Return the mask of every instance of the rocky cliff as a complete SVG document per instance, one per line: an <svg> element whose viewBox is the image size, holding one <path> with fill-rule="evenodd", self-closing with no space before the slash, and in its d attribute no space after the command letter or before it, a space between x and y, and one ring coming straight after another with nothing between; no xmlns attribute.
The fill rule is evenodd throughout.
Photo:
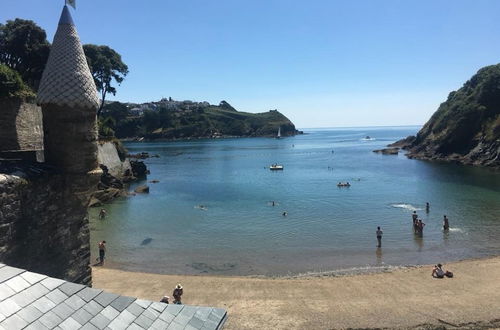
<svg viewBox="0 0 500 330"><path fill-rule="evenodd" d="M411 158L434 160L451 161L466 164L500 168L500 64L485 67L481 69L457 91L451 92L446 100L438 109L415 137L410 137L397 142L392 146L401 146L408 151L407 156Z"/></svg>

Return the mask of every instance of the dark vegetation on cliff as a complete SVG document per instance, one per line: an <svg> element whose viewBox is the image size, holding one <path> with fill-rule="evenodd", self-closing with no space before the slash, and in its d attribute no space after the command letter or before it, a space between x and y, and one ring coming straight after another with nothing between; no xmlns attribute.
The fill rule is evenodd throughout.
<svg viewBox="0 0 500 330"><path fill-rule="evenodd" d="M219 106L211 105L206 102L174 101L170 100L163 103L159 102L151 109L147 109L139 114L133 113L134 105L115 102L107 104L104 108L99 132L104 135L114 135L119 138L143 137L147 139L172 139L232 136L275 136L280 127L282 136L293 135L298 133L293 123L286 117L276 110L256 114L236 111L227 101L220 102Z"/></svg>
<svg viewBox="0 0 500 330"><path fill-rule="evenodd" d="M412 158L453 161L466 164L496 167L500 167L500 64L481 68L477 73L458 90L450 93L447 100L443 103L419 132L416 137L410 137L397 143L393 146L401 146L408 150L408 156Z"/></svg>

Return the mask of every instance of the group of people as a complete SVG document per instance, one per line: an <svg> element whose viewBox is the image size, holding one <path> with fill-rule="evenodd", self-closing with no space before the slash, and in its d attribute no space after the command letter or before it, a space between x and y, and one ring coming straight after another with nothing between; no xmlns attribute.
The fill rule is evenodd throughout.
<svg viewBox="0 0 500 330"><path fill-rule="evenodd" d="M183 294L183 288L181 284L177 284L175 288L174 289L173 294L172 294L174 298L173 304L182 304L181 299L181 298ZM163 303L169 304L170 297L169 296L165 296L159 301Z"/></svg>
<svg viewBox="0 0 500 330"><path fill-rule="evenodd" d="M413 228L415 233L421 235L423 234L423 230L425 226L425 223L420 219L419 219L417 214L415 210L412 215L413 224Z"/></svg>

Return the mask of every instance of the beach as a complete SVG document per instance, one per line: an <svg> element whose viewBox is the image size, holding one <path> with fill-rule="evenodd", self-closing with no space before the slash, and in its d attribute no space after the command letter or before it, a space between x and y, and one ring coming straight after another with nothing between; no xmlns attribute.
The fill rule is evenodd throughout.
<svg viewBox="0 0 500 330"><path fill-rule="evenodd" d="M227 309L229 317L224 329L328 329L351 328L415 328L429 325L453 328L479 328L483 327L500 328L500 257L466 260L445 264L443 268L454 272L454 278L436 279L431 277L432 265L398 269L387 272L341 276L277 277L260 277L169 275L131 272L101 267L93 267L93 287L120 294L158 301L165 295L170 296L175 285L180 282L184 288L183 303L189 305L214 306Z"/></svg>

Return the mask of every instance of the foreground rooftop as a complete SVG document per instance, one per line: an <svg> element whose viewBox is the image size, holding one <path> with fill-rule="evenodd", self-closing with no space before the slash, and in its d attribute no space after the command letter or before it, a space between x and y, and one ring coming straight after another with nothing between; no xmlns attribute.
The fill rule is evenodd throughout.
<svg viewBox="0 0 500 330"><path fill-rule="evenodd" d="M218 308L167 304L138 299L115 294L16 268L0 264L0 330L31 329L35 330L54 329L63 330L84 329L90 330L105 329L117 330L122 329L140 329L197 330L222 329L227 316L226 311Z"/></svg>

